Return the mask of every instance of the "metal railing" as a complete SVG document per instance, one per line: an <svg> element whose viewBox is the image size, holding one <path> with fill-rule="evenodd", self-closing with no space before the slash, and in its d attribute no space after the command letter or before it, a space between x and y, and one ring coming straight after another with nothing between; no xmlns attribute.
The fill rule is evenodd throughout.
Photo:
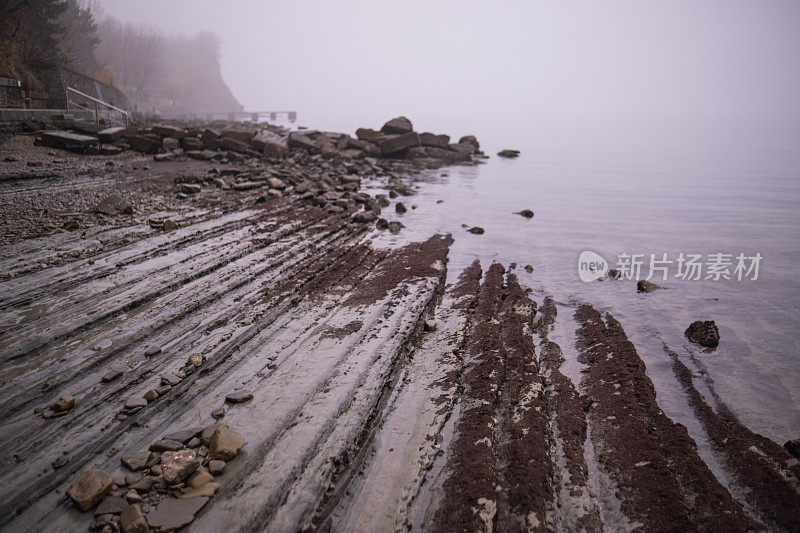
<svg viewBox="0 0 800 533"><path fill-rule="evenodd" d="M68 114L70 111L70 106L84 110L91 111L91 108L70 100L70 94L73 93L82 97L94 103L95 122L99 124L101 119L100 106L106 108L105 113L102 118L111 121L111 120L118 121L113 118L108 110L114 111L120 114L124 117L124 124L127 128L129 121L129 113L126 111L111 104L91 96L71 87L66 87L66 107Z"/></svg>

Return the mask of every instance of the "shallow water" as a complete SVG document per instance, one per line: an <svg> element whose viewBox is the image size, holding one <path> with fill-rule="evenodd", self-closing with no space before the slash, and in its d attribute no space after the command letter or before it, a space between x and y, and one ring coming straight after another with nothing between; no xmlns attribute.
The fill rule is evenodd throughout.
<svg viewBox="0 0 800 533"><path fill-rule="evenodd" d="M408 228L390 241L422 239L433 231L452 234L456 239L450 255L450 280L476 258L486 267L493 261L517 264L517 275L537 296L552 295L556 301L569 307L584 302L615 315L636 345L659 394L660 405L672 418L681 418L687 404L677 390L664 344L685 358L694 353L713 381L715 390L746 426L781 443L800 436L800 283L796 273L800 264L800 133L798 128L757 128L747 125L707 128L605 127L575 123L529 131L515 144L489 132L478 136L484 150L493 156L483 166L442 168L427 175L417 196L400 198L411 209L404 215L395 215L393 207L384 210L387 218L401 220ZM634 280L580 281L578 274L578 255L586 249L599 253L614 267L619 253L646 254L642 277L648 276L649 253L676 258L678 253L762 255L758 280L736 280L731 266L731 280L683 280L675 277L677 265L669 265L667 281L652 280L668 289L637 295ZM717 322L722 340L717 350L706 354L682 335L692 320L712 320ZM508 161L494 155L501 148L521 149L522 157ZM485 227L485 235L471 235L462 225ZM535 216L531 221L513 213L522 209L533 209ZM528 263L535 269L530 274L521 268Z"/></svg>

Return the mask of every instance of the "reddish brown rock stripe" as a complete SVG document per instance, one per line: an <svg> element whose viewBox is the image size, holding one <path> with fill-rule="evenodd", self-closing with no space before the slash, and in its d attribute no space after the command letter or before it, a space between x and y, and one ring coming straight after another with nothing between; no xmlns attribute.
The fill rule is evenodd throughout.
<svg viewBox="0 0 800 533"><path fill-rule="evenodd" d="M598 461L618 485L624 513L633 521L640 523L645 530L666 530L743 531L754 527L753 523L719 483L698 455L695 444L684 427L674 423L659 409L652 383L646 375L644 364L617 321L608 315L608 328L595 308L584 305L577 310L576 317L580 324L578 346L589 371L581 383L590 401L588 420L592 430L591 435Z"/></svg>
<svg viewBox="0 0 800 533"><path fill-rule="evenodd" d="M493 528L500 531L546 530L547 505L551 498L551 471L547 433L547 415L544 403L542 380L535 357L532 335L532 323L537 308L518 284L514 276L509 276L507 286L503 287L503 267L495 263L490 267L481 290L468 334L463 379L462 414L456 425L456 436L450 448L449 475L443 485L445 497L435 515L433 529L437 531L469 531Z"/></svg>
<svg viewBox="0 0 800 533"><path fill-rule="evenodd" d="M760 517L769 527L795 531L800 530L800 496L798 492L798 482L800 471L796 461L781 447L772 441L751 431L742 425L724 405L718 406L719 414L712 409L694 386L691 372L678 358L675 353L667 351L673 359L673 370L687 395L691 406L706 430L714 448L724 455L727 467L732 471L740 485L749 489L744 491L747 502L760 513Z"/></svg>
<svg viewBox="0 0 800 533"><path fill-rule="evenodd" d="M509 273L499 316L504 355L503 363L505 379L501 386L497 416L501 423L495 429L496 459L504 483L496 523L498 531L544 531L548 529L546 523L546 504L552 499L551 482L552 475L547 434L547 411L544 399L544 385L535 356L531 326L538 307L520 287L515 276Z"/></svg>

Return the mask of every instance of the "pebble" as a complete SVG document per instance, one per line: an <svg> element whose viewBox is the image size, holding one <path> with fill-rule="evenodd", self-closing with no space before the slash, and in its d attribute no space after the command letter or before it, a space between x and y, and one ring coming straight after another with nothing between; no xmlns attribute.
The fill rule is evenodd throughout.
<svg viewBox="0 0 800 533"><path fill-rule="evenodd" d="M471 233L478 235L484 234L485 232L485 230L483 228L477 226L470 228L468 231Z"/></svg>
<svg viewBox="0 0 800 533"><path fill-rule="evenodd" d="M427 320L424 324L424 330L430 332L436 330L437 325L436 321L431 319L432 320Z"/></svg>
<svg viewBox="0 0 800 533"><path fill-rule="evenodd" d="M245 390L240 390L226 395L226 402L231 403L242 403L250 400L253 398L253 394L249 391Z"/></svg>
<svg viewBox="0 0 800 533"><path fill-rule="evenodd" d="M162 231L171 231L175 230L179 227L177 223L170 219L168 219L163 222L162 227L161 226Z"/></svg>
<svg viewBox="0 0 800 533"><path fill-rule="evenodd" d="M240 449L244 446L245 442L242 436L236 430L224 425L220 425L214 432L210 440L209 447L212 459L219 459L225 461L229 461L237 455Z"/></svg>
<svg viewBox="0 0 800 533"><path fill-rule="evenodd" d="M144 355L147 357L151 357L160 353L162 350L160 346L152 345L151 345L146 348Z"/></svg>
<svg viewBox="0 0 800 533"><path fill-rule="evenodd" d="M214 481L214 477L211 473L203 471L197 471L190 475L186 482L186 485L191 488L197 488L207 483Z"/></svg>
<svg viewBox="0 0 800 533"><path fill-rule="evenodd" d="M147 402L151 402L159 397L159 395L157 391L153 389L151 389L146 392L143 396L143 397Z"/></svg>
<svg viewBox="0 0 800 533"><path fill-rule="evenodd" d="M163 436L162 439L167 440L172 440L177 441L181 443L185 443L194 437L200 434L203 428L197 427L190 428L174 432Z"/></svg>
<svg viewBox="0 0 800 533"><path fill-rule="evenodd" d="M142 498L135 489L131 489L125 494L125 498L128 502L133 503L137 503L142 501Z"/></svg>
<svg viewBox="0 0 800 533"><path fill-rule="evenodd" d="M528 209L524 209L524 210L514 213L529 219L534 217L534 212Z"/></svg>
<svg viewBox="0 0 800 533"><path fill-rule="evenodd" d="M125 403L125 409L134 409L143 407L147 405L147 400L141 397L132 397L127 399Z"/></svg>
<svg viewBox="0 0 800 533"><path fill-rule="evenodd" d="M214 476L222 474L224 470L226 465L225 461L219 460L212 460L208 462L208 467L210 474L214 475Z"/></svg>
<svg viewBox="0 0 800 533"><path fill-rule="evenodd" d="M58 413L62 413L67 411L73 407L75 403L75 399L73 396L66 394L62 394L51 406L54 412Z"/></svg>
<svg viewBox="0 0 800 533"><path fill-rule="evenodd" d="M122 371L118 370L111 370L105 374L101 379L103 383L108 383L113 381L117 379L122 376Z"/></svg>
<svg viewBox="0 0 800 533"><path fill-rule="evenodd" d="M62 455L53 461L52 465L53 469L57 469L62 467L67 464L69 460L69 456L65 455Z"/></svg>
<svg viewBox="0 0 800 533"><path fill-rule="evenodd" d="M181 482L198 469L200 463L194 450L181 450L179 451L168 451L163 454L161 463L163 479L170 485L174 485Z"/></svg>
<svg viewBox="0 0 800 533"><path fill-rule="evenodd" d="M153 485L153 478L150 476L144 476L136 482L130 485L130 488L139 491L146 492L150 491ZM156 466L152 469L155 470Z"/></svg>
<svg viewBox="0 0 800 533"><path fill-rule="evenodd" d="M119 524L123 532L124 533L146 533L150 531L150 528L139 505L135 504L131 505L122 512L119 519Z"/></svg>
<svg viewBox="0 0 800 533"><path fill-rule="evenodd" d="M217 408L211 412L211 416L216 420L217 420L221 419L224 415L225 413L225 409L223 408Z"/></svg>
<svg viewBox="0 0 800 533"><path fill-rule="evenodd" d="M198 353L195 353L190 355L187 361L187 364L196 367L202 366L205 360L204 356Z"/></svg>

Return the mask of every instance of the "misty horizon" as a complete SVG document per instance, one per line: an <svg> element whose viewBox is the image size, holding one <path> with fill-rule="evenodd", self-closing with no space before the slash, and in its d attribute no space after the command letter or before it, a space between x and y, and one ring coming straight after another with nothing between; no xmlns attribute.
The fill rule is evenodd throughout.
<svg viewBox="0 0 800 533"><path fill-rule="evenodd" d="M475 124L489 124L499 116L509 125L535 119L582 117L669 121L744 120L755 122L795 122L800 116L800 66L794 54L800 47L800 5L792 1L752 2L673 2L658 5L633 2L593 3L587 2L484 5L477 3L405 3L402 10L371 2L315 3L208 2L100 1L104 13L126 21L152 25L170 34L188 35L208 30L220 37L222 76L247 111L297 110L302 123L322 127L350 127L405 114L424 128L447 122L469 129L469 116Z"/></svg>

